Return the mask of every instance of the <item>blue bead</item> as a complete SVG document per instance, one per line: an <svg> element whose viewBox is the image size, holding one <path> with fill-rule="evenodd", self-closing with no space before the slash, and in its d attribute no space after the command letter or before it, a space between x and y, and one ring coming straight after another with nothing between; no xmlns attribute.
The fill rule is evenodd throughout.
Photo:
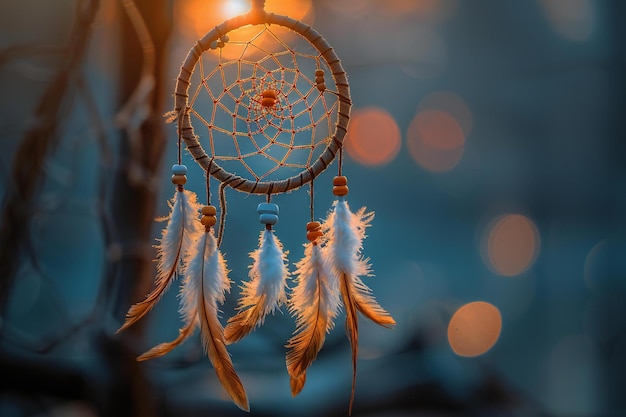
<svg viewBox="0 0 626 417"><path fill-rule="evenodd" d="M279 208L277 204L269 203L262 203L258 205L257 209L257 213L262 214L269 214L278 215L279 213Z"/></svg>
<svg viewBox="0 0 626 417"><path fill-rule="evenodd" d="M259 219L260 223L274 225L278 223L278 216L274 214L265 213L261 213Z"/></svg>
<svg viewBox="0 0 626 417"><path fill-rule="evenodd" d="M175 164L172 167L172 174L175 175L185 175L187 172L187 168L185 165L181 165Z"/></svg>

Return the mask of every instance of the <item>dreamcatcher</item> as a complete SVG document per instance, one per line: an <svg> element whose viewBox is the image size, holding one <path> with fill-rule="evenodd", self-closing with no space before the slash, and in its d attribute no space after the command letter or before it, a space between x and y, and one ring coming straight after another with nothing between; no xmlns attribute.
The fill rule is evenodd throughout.
<svg viewBox="0 0 626 417"><path fill-rule="evenodd" d="M175 340L157 346L137 358L143 360L162 356L180 344L199 327L204 347L221 383L235 403L244 410L249 410L247 395L226 349L227 344L237 342L263 323L267 315L285 304L296 321L296 330L287 344L286 364L294 397L304 388L307 370L318 354L342 304L346 311L346 329L352 352L353 373L350 411L353 403L358 349L358 312L380 325L392 328L394 320L374 299L361 277L369 274L369 261L361 256L362 242L373 215L362 209L352 214L345 199L348 192L347 179L342 174L342 144L348 125L351 103L347 77L334 50L320 34L300 21L266 12L263 1L256 0L248 13L223 22L195 43L181 66L175 89L175 108L168 118L178 124L178 162L172 168L172 181L176 188L167 222L158 246L157 273L154 288L145 299L131 307L120 330L126 329L150 311L177 276L183 277L180 295L180 310L184 324ZM243 284L236 315L223 328L218 318L218 303L222 303L230 286L227 267L219 248L224 234L226 211L225 187L246 193L266 196L257 209L262 227L258 248L250 254L252 261L248 280ZM296 264L294 289L288 289L288 260L273 227L279 220L279 206L271 202L272 195L288 192L308 184L310 188L310 220L306 225L305 257ZM334 177L332 190L337 199L324 223L315 221L313 180L338 156L338 175ZM182 143L205 172L207 204L200 206L194 193L185 189L187 168L182 164ZM216 206L211 205L211 177L219 182L218 192L220 219L218 224Z"/></svg>

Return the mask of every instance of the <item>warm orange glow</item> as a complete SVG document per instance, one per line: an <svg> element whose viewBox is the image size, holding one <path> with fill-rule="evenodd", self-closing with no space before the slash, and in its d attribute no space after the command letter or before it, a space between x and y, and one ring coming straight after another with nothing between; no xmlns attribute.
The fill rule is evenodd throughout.
<svg viewBox="0 0 626 417"><path fill-rule="evenodd" d="M249 1L237 0L177 0L174 9L176 25L187 38L194 39L200 38L215 26L232 17L248 12L251 6ZM313 17L311 0L265 0L265 10L277 14L286 15L310 24Z"/></svg>
<svg viewBox="0 0 626 417"><path fill-rule="evenodd" d="M372 166L385 164L391 162L399 152L401 144L401 137L399 128L395 120L389 113L382 109L374 107L359 109L352 113L350 124L345 141L345 148L349 155L359 163Z"/></svg>
<svg viewBox="0 0 626 417"><path fill-rule="evenodd" d="M467 103L461 97L456 94L451 92L439 91L426 96L420 103L417 111L420 112L431 110L440 110L446 112L456 120L467 138L472 129L473 119L471 111Z"/></svg>
<svg viewBox="0 0 626 417"><path fill-rule="evenodd" d="M543 10L548 21L556 33L566 39L574 41L585 41L589 39L592 34L596 18L596 3L590 0L571 0L567 1L557 0L540 0L539 4Z"/></svg>
<svg viewBox="0 0 626 417"><path fill-rule="evenodd" d="M442 172L449 171L457 165L463 155L465 138L464 132L455 118L448 113L440 110L427 110L418 113L410 123L407 133L407 144L411 155L416 162L425 169L435 172Z"/></svg>
<svg viewBox="0 0 626 417"><path fill-rule="evenodd" d="M513 214L498 218L487 228L486 248L482 247L486 264L495 272L504 276L512 276L519 275L530 267L537 257L540 244L539 234L536 227L532 221L523 215Z"/></svg>
<svg viewBox="0 0 626 417"><path fill-rule="evenodd" d="M456 311L449 322L448 329L448 340L452 349L457 355L469 357L481 355L491 349L497 341L500 335L502 326L502 319L499 310L491 304L486 302L479 301L469 303L463 306Z"/></svg>

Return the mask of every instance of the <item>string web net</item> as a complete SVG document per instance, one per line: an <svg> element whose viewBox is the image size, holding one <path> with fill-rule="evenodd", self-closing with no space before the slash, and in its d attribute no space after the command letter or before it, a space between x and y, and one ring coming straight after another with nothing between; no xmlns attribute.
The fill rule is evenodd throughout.
<svg viewBox="0 0 626 417"><path fill-rule="evenodd" d="M289 177L308 168L321 154L329 143L337 118L339 99L330 69L318 50L300 34L282 26L264 24L244 27L232 31L200 56L190 81L188 109L190 120L198 140L207 155L226 171L252 181L272 181ZM320 70L324 70L323 87L320 85Z"/></svg>

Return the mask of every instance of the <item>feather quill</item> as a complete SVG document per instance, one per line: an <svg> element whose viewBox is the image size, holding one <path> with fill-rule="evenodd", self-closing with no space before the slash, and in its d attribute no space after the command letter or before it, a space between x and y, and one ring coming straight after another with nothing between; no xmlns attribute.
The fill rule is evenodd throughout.
<svg viewBox="0 0 626 417"><path fill-rule="evenodd" d="M201 231L197 217L199 206L195 193L187 190L177 190L172 200L168 202L171 208L169 216L158 220L168 220L167 226L163 229L161 238L157 247L157 273L153 290L147 295L145 299L131 306L126 315L124 324L119 328L118 332L126 329L146 315L158 302L176 276L180 269L182 264L188 260L193 241L197 238Z"/></svg>
<svg viewBox="0 0 626 417"><path fill-rule="evenodd" d="M225 331L226 344L235 343L243 338L258 326L263 324L265 318L268 314L273 312L285 302L286 298L285 289L287 277L289 273L286 267L286 253L282 250L282 245L271 229L267 229L261 232L259 248L250 254L253 262L249 272L249 280L244 283L238 306L239 313L229 319Z"/></svg>
<svg viewBox="0 0 626 417"><path fill-rule="evenodd" d="M353 370L352 387L349 410L351 414L355 391L358 350L358 323L357 310L375 323L387 327L393 327L396 323L389 313L380 306L371 294L371 290L364 284L359 276L370 275L370 266L367 259L363 259L361 254L362 246L362 241L365 237L365 230L369 225L373 217L373 213L366 213L364 207L355 213L351 212L346 200L340 200L335 202L334 208L324 225L328 239L327 247L329 259L334 272L338 277L341 296L346 309L346 330L351 345Z"/></svg>
<svg viewBox="0 0 626 417"><path fill-rule="evenodd" d="M325 340L326 333L333 328L333 321L337 314L339 306L338 290L335 275L330 272L328 264L323 261L320 245L311 243L306 246L304 258L296 264L297 284L292 293L289 303L290 312L296 317L296 334L288 341L286 346L289 350L286 357L286 363L291 382L291 392L294 397L302 390L306 377L306 370L316 358Z"/></svg>

